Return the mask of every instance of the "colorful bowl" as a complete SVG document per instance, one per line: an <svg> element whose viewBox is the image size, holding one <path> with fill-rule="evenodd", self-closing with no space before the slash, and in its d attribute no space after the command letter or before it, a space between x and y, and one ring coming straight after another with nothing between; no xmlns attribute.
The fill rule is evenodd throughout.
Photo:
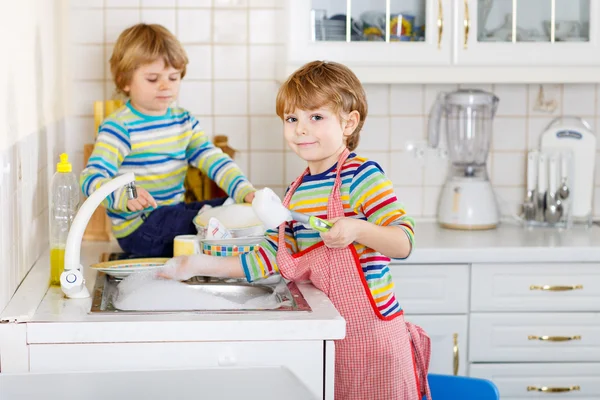
<svg viewBox="0 0 600 400"><path fill-rule="evenodd" d="M223 239L219 240L202 240L202 250L203 254L215 256L238 256L245 253L251 252L260 247L260 243L262 242L263 238L253 237L249 238Z"/></svg>

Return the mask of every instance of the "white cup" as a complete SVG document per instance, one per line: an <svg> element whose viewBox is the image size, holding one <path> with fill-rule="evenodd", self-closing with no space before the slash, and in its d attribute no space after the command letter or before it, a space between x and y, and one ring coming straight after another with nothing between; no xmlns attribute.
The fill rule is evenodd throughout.
<svg viewBox="0 0 600 400"><path fill-rule="evenodd" d="M185 255L189 255L200 254L201 252L200 238L196 235L179 235L174 238L173 251L175 257Z"/></svg>

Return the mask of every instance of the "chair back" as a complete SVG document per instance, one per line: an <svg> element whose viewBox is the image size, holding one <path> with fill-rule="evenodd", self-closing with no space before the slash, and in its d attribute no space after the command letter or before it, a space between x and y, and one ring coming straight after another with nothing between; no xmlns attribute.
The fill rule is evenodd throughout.
<svg viewBox="0 0 600 400"><path fill-rule="evenodd" d="M494 383L488 380L484 379L460 376L433 374L427 374L431 392L432 400L499 400L500 398L498 390Z"/></svg>

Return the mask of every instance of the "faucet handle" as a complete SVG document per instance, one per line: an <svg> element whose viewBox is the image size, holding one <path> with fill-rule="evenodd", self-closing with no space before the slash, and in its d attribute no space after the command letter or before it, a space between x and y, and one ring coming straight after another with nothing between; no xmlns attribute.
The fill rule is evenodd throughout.
<svg viewBox="0 0 600 400"><path fill-rule="evenodd" d="M131 182L127 184L126 187L127 196L129 200L133 200L137 198L137 192L136 187L134 182Z"/></svg>

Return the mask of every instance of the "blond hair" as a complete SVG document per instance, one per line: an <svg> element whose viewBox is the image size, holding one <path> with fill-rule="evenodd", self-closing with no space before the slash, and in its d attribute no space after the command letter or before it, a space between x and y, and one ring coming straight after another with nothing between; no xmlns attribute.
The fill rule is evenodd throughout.
<svg viewBox="0 0 600 400"><path fill-rule="evenodd" d="M365 91L361 83L354 73L347 67L341 64L333 62L315 61L306 64L297 70L283 83L278 92L276 100L276 114L283 119L285 113L292 113L295 109L312 110L324 107L330 107L342 120L344 115L356 110L360 115L358 124L353 132L346 140L346 146L351 151L357 147L368 109Z"/></svg>
<svg viewBox="0 0 600 400"><path fill-rule="evenodd" d="M110 61L111 73L118 92L126 94L124 88L130 84L134 71L140 66L151 63L162 58L166 65L181 71L181 78L185 76L188 57L180 42L171 32L161 25L140 23L128 28L121 33L116 42Z"/></svg>

